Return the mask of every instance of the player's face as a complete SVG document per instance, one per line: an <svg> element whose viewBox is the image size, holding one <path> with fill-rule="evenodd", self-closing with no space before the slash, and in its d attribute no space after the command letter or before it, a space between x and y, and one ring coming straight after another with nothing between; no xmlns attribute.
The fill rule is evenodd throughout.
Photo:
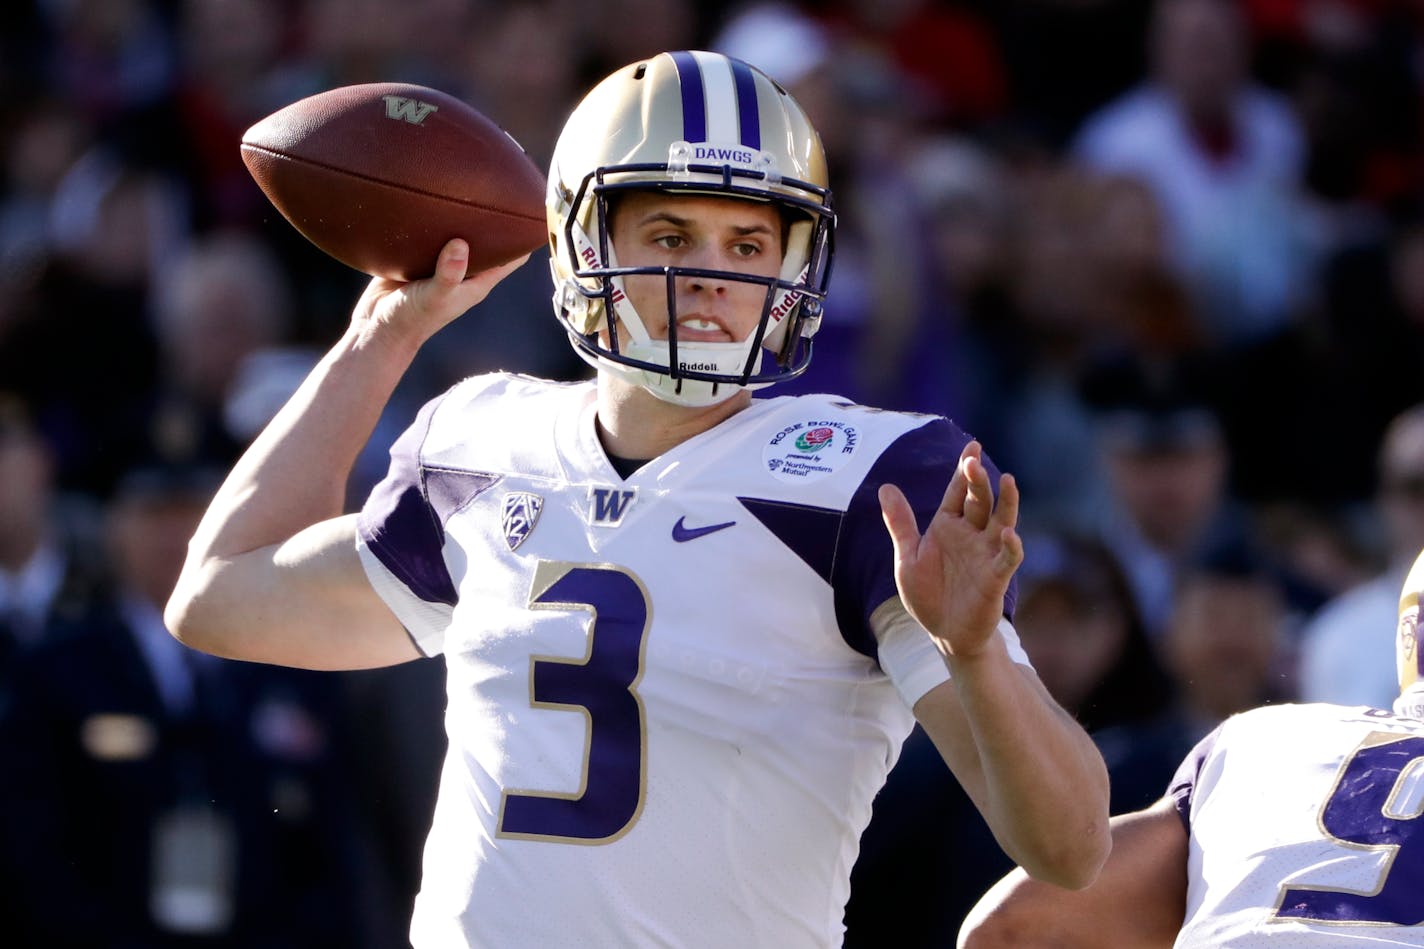
<svg viewBox="0 0 1424 949"><path fill-rule="evenodd" d="M773 206L765 203L707 196L671 195L654 192L632 192L620 198L612 218L611 239L620 266L675 266L774 277L780 272L783 253L781 216ZM767 295L765 285L707 277L677 277L674 286L679 341L742 342L759 323ZM661 276L632 276L625 278L625 291L653 339L668 338L668 306L666 280Z"/></svg>

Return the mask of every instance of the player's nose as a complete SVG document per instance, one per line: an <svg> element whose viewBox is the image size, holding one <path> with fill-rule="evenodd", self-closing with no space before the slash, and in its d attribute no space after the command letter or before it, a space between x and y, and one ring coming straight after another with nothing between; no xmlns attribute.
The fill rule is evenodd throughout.
<svg viewBox="0 0 1424 949"><path fill-rule="evenodd" d="M704 273L689 275L686 279L686 286L689 290L725 293L728 285L728 279L714 276L712 272L731 270L729 261L714 249L700 248L684 263L688 268L703 271Z"/></svg>

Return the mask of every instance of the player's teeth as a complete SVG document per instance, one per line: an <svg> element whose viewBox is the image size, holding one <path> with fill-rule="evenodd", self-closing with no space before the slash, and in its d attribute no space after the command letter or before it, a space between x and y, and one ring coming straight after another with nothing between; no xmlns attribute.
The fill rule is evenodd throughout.
<svg viewBox="0 0 1424 949"><path fill-rule="evenodd" d="M711 321L694 319L692 320L687 320L682 323L686 328L697 330L714 330L718 328L717 324Z"/></svg>

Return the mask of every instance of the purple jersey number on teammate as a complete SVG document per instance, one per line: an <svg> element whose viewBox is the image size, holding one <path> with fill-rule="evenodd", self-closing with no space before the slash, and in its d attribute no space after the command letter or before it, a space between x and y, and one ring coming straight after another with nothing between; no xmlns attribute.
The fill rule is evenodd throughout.
<svg viewBox="0 0 1424 949"><path fill-rule="evenodd" d="M1416 883L1424 877L1424 834L1421 830L1421 797L1424 793L1424 738L1406 737L1377 744L1368 744L1355 752L1342 766L1335 787L1320 812L1320 826L1331 837L1351 847L1391 848L1395 851L1376 893L1367 893L1307 888L1286 888L1276 917L1342 924L1377 923L1411 926L1424 922L1424 907ZM1400 780L1410 774L1413 781Z"/></svg>

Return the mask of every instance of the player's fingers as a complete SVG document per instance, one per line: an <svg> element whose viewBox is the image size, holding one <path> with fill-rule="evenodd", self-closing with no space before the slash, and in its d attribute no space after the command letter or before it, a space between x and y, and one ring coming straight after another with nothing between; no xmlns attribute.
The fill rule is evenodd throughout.
<svg viewBox="0 0 1424 949"><path fill-rule="evenodd" d="M906 497L896 485L886 483L879 487L878 494L883 519L892 540L897 561L909 560L917 548L920 537L913 511Z"/></svg>
<svg viewBox="0 0 1424 949"><path fill-rule="evenodd" d="M971 441L964 448L947 487L939 509L955 517L963 516L969 481L965 465L968 458L978 456L980 450L977 441Z"/></svg>
<svg viewBox="0 0 1424 949"><path fill-rule="evenodd" d="M1024 555L1022 539L1012 527L1004 527L1000 533L1000 548L995 558L995 567L1000 576L1007 576L1012 574L1022 562Z"/></svg>
<svg viewBox="0 0 1424 949"><path fill-rule="evenodd" d="M1011 474L1001 473L999 481L999 487L998 500L994 510L994 519L996 524L1001 527L1016 527L1019 512L1020 496L1015 478Z"/></svg>
<svg viewBox="0 0 1424 949"><path fill-rule="evenodd" d="M963 460L962 466L967 476L967 489L964 507L964 519L978 530L982 530L988 526L994 507L994 498L987 471L979 457L970 457Z"/></svg>

